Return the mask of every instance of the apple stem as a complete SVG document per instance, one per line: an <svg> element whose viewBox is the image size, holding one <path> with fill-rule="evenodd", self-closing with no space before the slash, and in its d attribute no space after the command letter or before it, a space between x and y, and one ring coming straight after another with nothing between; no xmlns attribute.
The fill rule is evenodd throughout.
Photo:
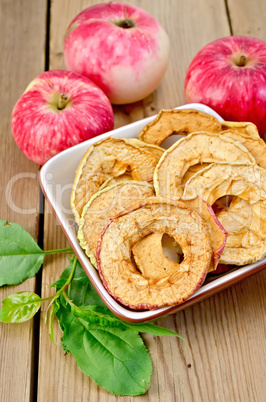
<svg viewBox="0 0 266 402"><path fill-rule="evenodd" d="M245 66L247 61L247 57L245 55L241 55L239 61L237 65L240 67L241 67Z"/></svg>
<svg viewBox="0 0 266 402"><path fill-rule="evenodd" d="M64 93L61 93L59 97L58 105L58 109L60 110L64 109L67 104L67 103L69 99L68 95Z"/></svg>

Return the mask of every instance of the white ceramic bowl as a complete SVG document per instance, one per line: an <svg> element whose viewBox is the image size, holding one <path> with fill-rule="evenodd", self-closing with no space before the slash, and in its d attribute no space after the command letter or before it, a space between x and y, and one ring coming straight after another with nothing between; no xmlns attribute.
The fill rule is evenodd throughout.
<svg viewBox="0 0 266 402"><path fill-rule="evenodd" d="M266 267L266 258L256 263L243 267L233 269L226 273L212 277L206 281L198 291L189 299L185 302L177 306L161 308L153 311L135 311L127 309L114 300L105 289L97 272L80 246L76 236L77 228L70 206L70 196L76 170L81 159L86 150L94 143L109 136L129 138L133 137L137 138L139 133L144 126L153 120L157 116L153 116L117 129L79 144L62 152L51 159L43 166L40 172L40 181L43 192L49 203L55 215L85 271L99 295L112 312L119 317L130 322L143 322L156 319L162 316L179 311L221 291L247 277L260 271ZM197 104L187 104L176 109L195 109L209 114L216 117L220 121L224 120L217 113L205 105ZM165 147L169 146L176 140L176 136L171 136L164 144Z"/></svg>

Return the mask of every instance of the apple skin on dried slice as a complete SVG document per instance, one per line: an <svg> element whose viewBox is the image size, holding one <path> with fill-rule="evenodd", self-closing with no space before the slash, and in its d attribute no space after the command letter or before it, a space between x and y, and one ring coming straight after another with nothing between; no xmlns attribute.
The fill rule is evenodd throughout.
<svg viewBox="0 0 266 402"><path fill-rule="evenodd" d="M148 123L142 130L139 135L139 139L145 142L156 145L161 145L165 139L174 134L181 134L183 135L193 133L191 132L206 131L216 133L222 131L221 123L214 117L206 113L192 109L184 109L180 110L176 109L162 109L151 123Z"/></svg>
<svg viewBox="0 0 266 402"><path fill-rule="evenodd" d="M209 163L222 161L243 162L248 162L255 163L255 159L247 149L240 142L219 134L204 132L196 132L180 139L167 150L166 150L158 163L154 172L154 184L156 195L165 197L168 199L181 199L184 188L182 185L182 180L189 168L194 165L205 163Z"/></svg>
<svg viewBox="0 0 266 402"><path fill-rule="evenodd" d="M224 264L219 263L217 266L217 268L213 271L209 272L209 275L214 276L223 274L227 272L233 268L234 268L234 265Z"/></svg>
<svg viewBox="0 0 266 402"><path fill-rule="evenodd" d="M214 163L194 175L186 184L182 200L189 203L200 197L212 205L219 199L227 195L231 196L235 196L239 198L231 207L228 211L228 215L234 212L234 216L223 217L226 212L221 213L222 220L228 233L227 241L223 252L220 259L220 263L226 264L243 265L253 263L262 259L266 256L266 170L255 164L248 164L220 162L221 163Z"/></svg>
<svg viewBox="0 0 266 402"><path fill-rule="evenodd" d="M191 208L197 211L207 224L208 225L211 241L213 251L213 255L209 270L209 272L216 270L227 241L228 234L227 232L221 223L217 218L211 206L203 199L197 196L194 200L180 199L187 204Z"/></svg>
<svg viewBox="0 0 266 402"><path fill-rule="evenodd" d="M130 144L126 140L119 138L114 138L110 137L92 145L85 153L77 169L71 195L71 206L76 222L79 223L80 218L83 208L90 199L92 195L98 191L103 183L111 177L118 177L125 174L130 173L133 180L146 181L151 181L157 161L151 152L147 151L143 148Z"/></svg>
<svg viewBox="0 0 266 402"><path fill-rule="evenodd" d="M146 309L153 310L164 306L175 305L182 303L196 292L203 283L210 266L212 255L212 251L208 228L204 220L194 211L181 201L174 201L170 202L158 197L151 197L145 201L111 219L104 229L98 242L97 255L97 265L100 276L105 287L109 293L115 300L132 309ZM174 263L176 268L168 277L162 265L161 268L161 275L157 272L156 279L146 271L144 276L136 267L132 259L132 248L143 238L153 233L165 233L172 238L181 246L184 256L182 264Z"/></svg>
<svg viewBox="0 0 266 402"><path fill-rule="evenodd" d="M142 201L154 195L154 190L152 186L146 182L134 181L128 181L115 184L104 189L94 194L84 208L80 220L78 233L78 237L81 247L84 248L86 255L89 257L92 264L97 267L96 255L98 240L104 228L112 217L116 215L125 209L127 209L136 202Z"/></svg>

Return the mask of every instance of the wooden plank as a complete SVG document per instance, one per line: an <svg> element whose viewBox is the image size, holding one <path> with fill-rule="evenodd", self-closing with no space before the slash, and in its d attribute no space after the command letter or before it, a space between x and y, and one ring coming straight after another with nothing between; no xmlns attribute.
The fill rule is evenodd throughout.
<svg viewBox="0 0 266 402"><path fill-rule="evenodd" d="M187 395L186 401L193 401L196 394L200 400L217 401L231 400L236 401L262 401L265 394L265 386L262 381L265 376L264 360L262 351L265 347L265 302L262 288L258 285L266 279L264 273L260 273L257 277L252 278L193 307L184 311L182 315L175 315L174 324L177 328L186 328L183 334L189 345L183 345L181 353L175 362L176 375L183 379L187 374L187 381L190 385L191 392Z"/></svg>
<svg viewBox="0 0 266 402"><path fill-rule="evenodd" d="M19 223L28 230L36 240L38 236L39 196L38 172L39 167L24 156L16 145L11 135L10 120L12 108L30 81L44 69L46 18L46 0L33 1L0 0L1 9L0 18L0 51L1 55L0 62L0 78L1 86L0 109L1 113L0 124L1 147L0 152L0 168L1 174L0 179L1 195L0 218ZM33 321L18 325L0 324L0 388L2 401L30 401L32 398L34 373L33 372L34 345L33 332ZM12 287L3 287L0 291L0 301L13 292L25 290L34 291L36 283L35 277L18 286Z"/></svg>
<svg viewBox="0 0 266 402"><path fill-rule="evenodd" d="M194 337L195 327L200 329L202 321L199 317L199 312L206 309L211 317L210 302L208 301L175 316L168 317L160 321L161 325L177 330L189 340L188 346L176 338L157 338L144 334L145 341L151 353L154 365L151 386L146 396L132 398L126 397L116 397L100 388L79 370L74 359L70 356L65 356L59 345L54 347L48 337L48 330L44 323L44 309L41 315L40 359L39 368L38 401L43 402L49 400L66 401L127 401L196 401L199 394L206 402L209 396L217 395L216 390L221 391L221 396L225 385L220 384L219 372L211 373L212 366L205 368L206 356L206 347L201 354L201 344L207 345L207 336L211 338L214 345L216 341L216 327L215 318L208 320L204 334L206 338ZM162 107L173 107L184 103L183 86L185 71L196 52L207 43L219 37L230 34L224 2L220 0L214 3L210 0L202 2L195 0L185 1L179 0L133 0L127 2L144 8L158 19L168 32L171 43L171 56L166 74L159 88L143 102L114 108L116 127L155 113ZM102 1L87 1L53 0L51 9L50 69L65 68L63 58L63 35L70 21L83 9L92 4L100 3ZM52 259L44 265L42 297L46 297L54 292L48 286L57 278L66 264L65 257L60 256L56 260ZM45 247L65 247L65 238L48 209L45 216ZM187 365L197 362L197 376L194 379L195 367L188 368ZM218 384L216 388L210 384L209 377ZM220 350L217 352L217 360L224 351ZM56 338L60 339L60 332L57 327ZM204 376L204 387L201 386L201 376ZM191 321L194 326L191 331ZM219 311L219 297L217 309ZM202 373L198 372L203 367ZM227 341L230 342L229 334Z"/></svg>
<svg viewBox="0 0 266 402"><path fill-rule="evenodd" d="M229 308L234 308L234 312L237 322L237 326L231 335L236 337L236 349L232 349L233 358L237 366L242 368L241 372L236 369L234 387L231 386L232 390L243 401L248 400L261 401L265 399L266 391L266 386L265 382L266 370L263 357L265 348L265 310L266 312L264 286L266 278L266 272L264 271L239 285L234 289L228 291L230 303ZM228 0L228 11L231 23L232 33L235 35L243 35L256 37L266 41L266 28L265 24L266 14L266 5L265 1L255 0L251 2L248 0Z"/></svg>
<svg viewBox="0 0 266 402"><path fill-rule="evenodd" d="M265 41L266 39L266 28L265 24L266 16L266 1L256 0L252 1L248 0L228 0L228 9L232 27L233 33L235 35L240 35L251 36L259 38Z"/></svg>

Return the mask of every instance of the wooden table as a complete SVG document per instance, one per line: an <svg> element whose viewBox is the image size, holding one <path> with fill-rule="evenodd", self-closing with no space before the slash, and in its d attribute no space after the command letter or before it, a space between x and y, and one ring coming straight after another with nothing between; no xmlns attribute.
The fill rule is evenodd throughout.
<svg viewBox="0 0 266 402"><path fill-rule="evenodd" d="M0 324L0 402L25 402L35 400L39 402L118 401L186 401L221 401L262 402L266 399L265 340L265 284L266 272L264 271L231 288L179 313L160 320L159 324L176 331L187 339L187 344L173 337L156 337L144 335L145 342L152 356L153 370L151 385L148 393L140 397L116 397L98 386L80 371L72 355L64 355L60 345L60 331L56 324L56 347L49 340L47 326L44 322L45 304L40 315L34 320L21 324ZM30 161L19 151L12 138L10 126L10 117L13 106L29 82L43 70L64 68L63 53L63 37L69 23L82 9L101 1L63 0L0 0L1 8L0 62L1 88L0 106L1 158L1 218L18 223L25 227L45 249L66 247L66 239L49 208L42 198L38 181L39 166ZM127 2L142 7L159 20L168 32L171 43L171 58L166 74L159 88L150 96L137 104L115 107L115 126L118 127L156 113L162 108L171 108L184 103L183 86L186 70L192 58L201 47L217 38L233 34L251 35L266 40L266 2L262 0L132 0ZM46 297L54 292L48 286L58 278L66 264L64 255L46 259L42 273L16 287L5 287L0 290L0 301L13 291L32 290Z"/></svg>

